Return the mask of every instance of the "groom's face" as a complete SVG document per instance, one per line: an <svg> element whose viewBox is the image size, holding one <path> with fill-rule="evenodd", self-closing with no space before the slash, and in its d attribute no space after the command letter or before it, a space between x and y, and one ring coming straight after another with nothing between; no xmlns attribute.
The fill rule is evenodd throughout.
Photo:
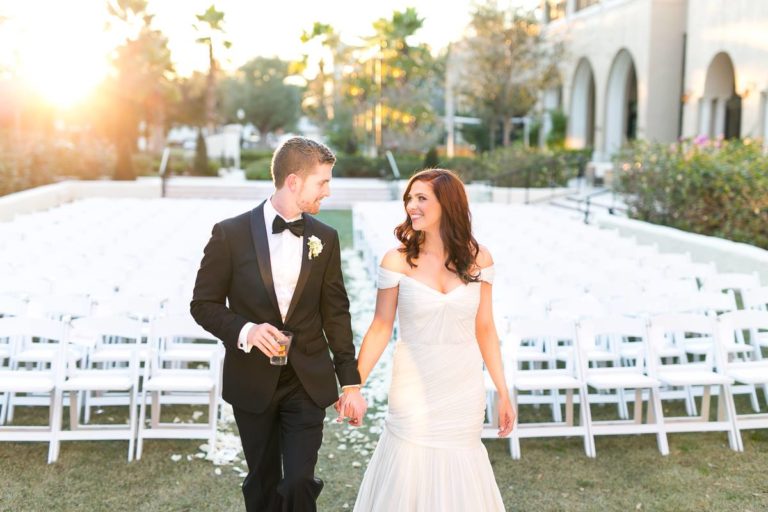
<svg viewBox="0 0 768 512"><path fill-rule="evenodd" d="M330 182L332 174L332 164L319 164L314 170L307 174L305 178L299 177L299 185L297 193L297 204L300 210L305 213L316 214L319 212L322 200L330 195Z"/></svg>

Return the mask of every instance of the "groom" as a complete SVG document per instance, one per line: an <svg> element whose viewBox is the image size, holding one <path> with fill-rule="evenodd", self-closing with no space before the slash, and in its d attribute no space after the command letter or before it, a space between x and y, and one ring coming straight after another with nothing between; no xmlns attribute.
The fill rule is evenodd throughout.
<svg viewBox="0 0 768 512"><path fill-rule="evenodd" d="M232 405L249 471L242 487L247 511L313 511L324 483L313 475L321 442L326 407L338 400L336 377L342 387L344 410L354 419L361 418L367 405L360 393L360 381L351 330L349 303L342 278L338 232L308 214L318 213L322 199L330 195L329 185L335 156L325 145L299 136L286 141L273 155L271 170L276 191L253 210L215 224L198 271L190 313L201 326L223 341L226 351L223 375L223 398ZM278 354L278 329L294 332L286 366L272 366L269 357Z"/></svg>

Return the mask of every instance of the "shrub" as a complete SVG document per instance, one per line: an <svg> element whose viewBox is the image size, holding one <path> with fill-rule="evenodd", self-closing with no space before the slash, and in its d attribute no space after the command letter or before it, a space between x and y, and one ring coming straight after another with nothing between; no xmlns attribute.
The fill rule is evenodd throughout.
<svg viewBox="0 0 768 512"><path fill-rule="evenodd" d="M271 156L255 160L249 163L245 168L245 175L248 180L272 180L270 171L271 163Z"/></svg>
<svg viewBox="0 0 768 512"><path fill-rule="evenodd" d="M89 137L70 141L64 139L34 134L26 134L20 137L0 137L0 195L6 194L66 179L97 179L110 177L115 169L116 155L113 147L102 139Z"/></svg>
<svg viewBox="0 0 768 512"><path fill-rule="evenodd" d="M699 138L670 145L637 142L619 154L615 160L617 172L616 189L626 195L630 217L702 234L717 236L768 248L768 160L762 153L760 145L750 140L728 142Z"/></svg>

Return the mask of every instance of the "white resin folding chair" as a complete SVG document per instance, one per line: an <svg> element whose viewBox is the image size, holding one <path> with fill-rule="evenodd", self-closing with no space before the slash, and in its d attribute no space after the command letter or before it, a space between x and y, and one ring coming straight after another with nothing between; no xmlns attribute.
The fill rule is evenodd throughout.
<svg viewBox="0 0 768 512"><path fill-rule="evenodd" d="M744 302L745 309L752 309L762 311L768 311L768 286L745 291ZM752 341L753 346L760 348L756 354L761 358L763 358L762 351L763 348L768 348L768 333L764 332L754 331Z"/></svg>
<svg viewBox="0 0 768 512"><path fill-rule="evenodd" d="M517 423L510 436L510 450L513 458L519 459L521 455L520 442L521 438L579 436L583 438L585 452L589 458L594 456L594 445L590 429L591 421L588 408L583 406L586 401L586 390L580 374L580 368L575 357L559 365L552 354L566 346L571 347L572 353L576 351L577 340L573 322L554 319L544 319L514 322L509 335L505 340L504 356L512 402L518 413ZM531 404L536 406L549 405L553 408L552 421L526 421ZM546 358L542 359L530 350L529 340L544 344ZM574 397L579 399L579 423L574 422ZM562 418L559 390L565 392L565 419ZM485 434L490 437L491 433L487 428ZM492 387L492 383L486 382L486 387ZM527 406L521 411L522 404Z"/></svg>
<svg viewBox="0 0 768 512"><path fill-rule="evenodd" d="M578 355L587 389L591 388L600 393L615 391L620 403L624 402L623 396L630 390L634 390L634 410L632 419L595 420L592 414L591 430L593 435L656 434L658 449L662 455L667 455L669 451L660 398L660 383L657 379L647 376L644 372L648 341L647 335L643 335L633 348L634 366L606 367L589 367L586 350L579 350ZM585 332L582 326L578 326L579 339L597 335L600 331ZM586 400L582 406L591 407L593 395L586 393ZM643 405L647 401L646 421L643 421ZM637 333L624 331L624 335L630 334L634 337ZM620 330L627 331L629 326L625 326Z"/></svg>
<svg viewBox="0 0 768 512"><path fill-rule="evenodd" d="M57 341L55 355L48 364L39 366L21 366L15 369L7 365L0 368L0 391L3 395L0 414L4 421L0 422L0 440L21 442L32 441L49 442L48 459L49 464L55 460L59 441L59 428L56 419L60 414L61 402L57 400L55 390L63 370L65 345L67 330L66 324L54 320L15 318L0 318L0 338L15 339L34 337ZM49 412L47 425L18 425L8 418L8 397L18 394L46 395Z"/></svg>
<svg viewBox="0 0 768 512"><path fill-rule="evenodd" d="M656 378L665 386L672 388L682 388L687 391L694 387L701 388L701 413L697 415L673 416L665 414L665 428L667 432L698 432L723 431L727 433L731 449L738 451L744 450L735 420L736 411L731 390L733 379L722 373L722 362L723 352L716 342L716 320L710 317L699 315L673 313L653 317L649 324L649 339L648 372L650 376ZM710 349L703 360L690 361L660 357L657 348L664 349L670 337L691 336L707 340L710 345ZM710 405L712 388L718 391L718 406L716 420L710 420ZM666 394L662 392L661 396L662 402L666 399Z"/></svg>
<svg viewBox="0 0 768 512"><path fill-rule="evenodd" d="M143 342L142 329L143 325L141 321L123 316L106 316L104 317L88 317L73 321L71 341L87 349L87 354L83 367L92 370L114 368L121 370L136 356L138 366L149 357L147 344ZM134 399L133 390L115 389L110 390L82 389L83 399L78 404L83 408L83 423L90 423L92 406L124 406Z"/></svg>
<svg viewBox="0 0 768 512"><path fill-rule="evenodd" d="M753 337L755 332L768 332L768 312L752 310L744 310L724 314L718 317L718 336L721 346L726 346L736 338L739 333L748 332ZM763 386L764 392L768 392L768 359L760 359L754 354L751 360L737 360L731 357L724 357L724 373L739 383L751 386ZM760 428L768 428L768 413L759 411L763 410L753 400L752 407L756 414L743 414L737 415L737 424L739 429ZM765 395L766 401L768 401L768 394Z"/></svg>
<svg viewBox="0 0 768 512"><path fill-rule="evenodd" d="M217 344L215 350L198 350L196 357L207 362L202 369L197 365L193 368L163 368L163 348L185 338L215 342L216 338L198 328L191 328L187 325L179 325L177 319L159 319L153 323L151 337L152 355L144 370L143 384L141 397L136 458L141 459L144 439L206 439L212 451L215 445L222 365L221 365L223 346ZM208 421L204 423L177 423L161 421L161 405L171 403L183 403L200 404L203 396L208 405ZM147 402L151 406L149 428L145 423Z"/></svg>
<svg viewBox="0 0 768 512"><path fill-rule="evenodd" d="M69 429L60 429L59 434L60 441L79 440L128 440L127 460L130 462L133 458L137 424L137 401L139 382L139 347L135 344L125 350L111 352L112 360L101 359L101 366L79 367L73 359L67 361L65 377L57 389L57 400L63 402L65 392L69 397ZM80 412L79 399L82 393L89 397L93 393L107 395L118 394L127 398L127 422L104 423L91 421L87 424L80 424L79 419ZM121 403L111 399L108 404L113 405ZM60 416L56 419L61 422Z"/></svg>

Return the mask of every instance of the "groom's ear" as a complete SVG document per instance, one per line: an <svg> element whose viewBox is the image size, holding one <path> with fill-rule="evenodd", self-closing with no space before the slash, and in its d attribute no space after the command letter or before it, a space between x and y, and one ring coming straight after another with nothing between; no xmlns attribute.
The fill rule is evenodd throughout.
<svg viewBox="0 0 768 512"><path fill-rule="evenodd" d="M300 179L298 175L294 173L290 173L286 178L284 184L287 187L289 191L294 192L298 190L300 183Z"/></svg>

